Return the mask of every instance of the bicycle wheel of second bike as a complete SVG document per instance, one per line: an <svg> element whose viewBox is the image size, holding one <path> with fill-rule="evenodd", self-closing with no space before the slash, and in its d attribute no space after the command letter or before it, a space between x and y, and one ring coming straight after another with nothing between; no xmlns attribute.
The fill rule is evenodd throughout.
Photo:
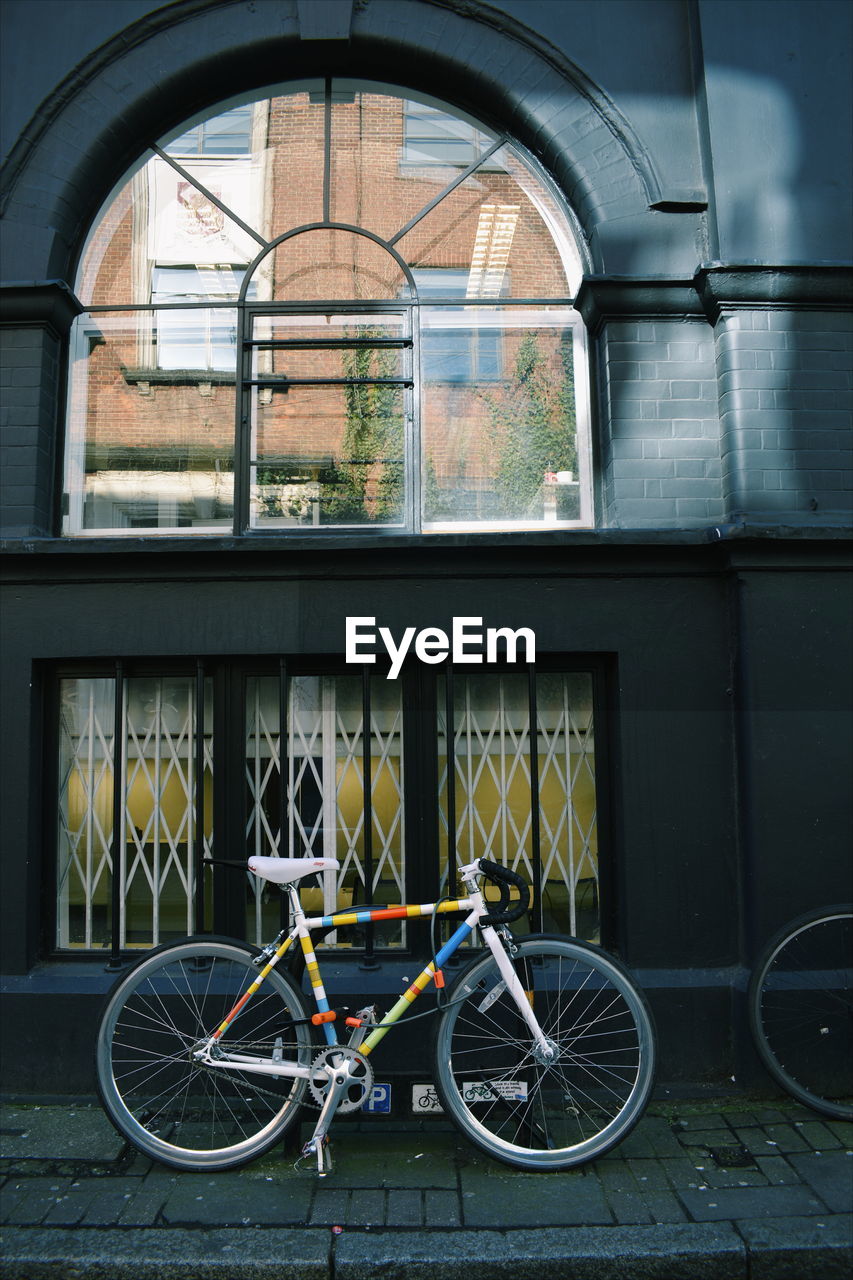
<svg viewBox="0 0 853 1280"><path fill-rule="evenodd" d="M201 1065L192 1054L198 1043L217 1028L258 974L251 949L229 941L201 939L168 945L149 954L120 980L108 1000L98 1033L96 1059L98 1089L108 1115L122 1134L147 1156L179 1169L210 1170L233 1168L257 1157L277 1142L297 1116L306 1081ZM309 1028L299 1021L307 1017L299 994L286 977L274 970L237 1016L220 1043L225 1052L241 1052L308 1065L311 1054Z"/></svg>
<svg viewBox="0 0 853 1280"><path fill-rule="evenodd" d="M479 958L460 976L450 993L437 1035L436 1084L445 1109L473 1142L492 1156L516 1166L541 1170L566 1168L600 1156L625 1137L641 1117L654 1083L655 1037L646 999L623 968L597 947L543 934L519 941L514 964L545 1036L552 1042L556 1053L550 1061L536 1060L531 1032L512 1000L491 953Z"/></svg>
<svg viewBox="0 0 853 1280"><path fill-rule="evenodd" d="M853 907L846 905L807 913L790 924L771 940L752 976L748 994L750 1024L757 1049L772 1077L794 1098L829 1118L853 1120Z"/></svg>

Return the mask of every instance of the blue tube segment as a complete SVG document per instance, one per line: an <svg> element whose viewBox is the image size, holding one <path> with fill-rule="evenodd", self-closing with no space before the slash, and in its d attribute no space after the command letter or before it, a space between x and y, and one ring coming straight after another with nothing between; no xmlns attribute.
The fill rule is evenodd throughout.
<svg viewBox="0 0 853 1280"><path fill-rule="evenodd" d="M367 910L353 913L349 912L342 912L337 914L345 914L349 917L354 917L348 924L340 927L350 927L352 923L370 923L374 918L374 914L372 910ZM334 917L330 915L322 917L321 922L321 927L334 927Z"/></svg>
<svg viewBox="0 0 853 1280"><path fill-rule="evenodd" d="M473 929L471 925L463 922L436 955L435 960L436 968L441 968L446 961L450 958L457 949L467 938L472 933Z"/></svg>

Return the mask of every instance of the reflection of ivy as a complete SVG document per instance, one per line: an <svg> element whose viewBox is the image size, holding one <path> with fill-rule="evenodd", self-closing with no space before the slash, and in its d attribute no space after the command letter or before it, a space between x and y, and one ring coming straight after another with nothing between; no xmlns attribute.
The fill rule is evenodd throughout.
<svg viewBox="0 0 853 1280"><path fill-rule="evenodd" d="M403 417L399 407L400 387L378 383L355 383L344 387L346 427L341 445L340 462L320 473L320 502L322 519L328 523L380 522L401 518L403 507L404 470L403 462L404 444ZM397 369L397 357L394 349L354 348L342 352L342 371L345 378L394 377ZM381 330L371 336L383 337Z"/></svg>
<svg viewBox="0 0 853 1280"><path fill-rule="evenodd" d="M496 452L495 486L500 499L501 513L508 517L520 517L529 514L541 499L544 473L566 470L577 473L576 430L571 335L563 335L558 353L548 358L541 350L537 333L528 331L519 343L512 380L500 392L483 395L492 417L491 439Z"/></svg>
<svg viewBox="0 0 853 1280"><path fill-rule="evenodd" d="M423 503L424 513L427 520L435 521L445 519L452 519L456 513L455 496L444 487L440 486L434 462L431 457L426 457L424 465L424 472L422 480L423 490ZM464 458L460 468L464 470Z"/></svg>
<svg viewBox="0 0 853 1280"><path fill-rule="evenodd" d="M257 467L256 474L260 507L264 516L271 517L285 516L291 519L300 520L310 517L311 504L304 492L305 476L301 468L267 465ZM295 491L288 495L282 491L288 486L294 486Z"/></svg>

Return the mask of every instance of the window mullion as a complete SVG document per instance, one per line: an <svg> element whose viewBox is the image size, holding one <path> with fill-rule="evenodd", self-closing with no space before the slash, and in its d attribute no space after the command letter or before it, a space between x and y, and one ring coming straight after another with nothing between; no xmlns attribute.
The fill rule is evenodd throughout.
<svg viewBox="0 0 853 1280"><path fill-rule="evenodd" d="M233 531L235 536L240 536L249 525L250 462L252 451L252 427L248 388L251 371L251 355L250 338L254 315L242 304L238 309L237 324L237 358L235 407L234 492Z"/></svg>
<svg viewBox="0 0 853 1280"><path fill-rule="evenodd" d="M411 230L428 214L471 175L498 150L505 144L506 138L500 137L491 146L463 170L437 195L429 202L387 241L389 246L393 246Z"/></svg>

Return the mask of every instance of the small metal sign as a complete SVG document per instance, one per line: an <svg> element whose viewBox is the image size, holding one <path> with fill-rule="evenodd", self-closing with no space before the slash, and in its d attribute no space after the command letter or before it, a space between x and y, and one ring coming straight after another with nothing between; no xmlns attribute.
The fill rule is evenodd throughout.
<svg viewBox="0 0 853 1280"><path fill-rule="evenodd" d="M374 1083L369 1096L363 1104L362 1110L371 1113L389 1113L391 1109L391 1083Z"/></svg>
<svg viewBox="0 0 853 1280"><path fill-rule="evenodd" d="M412 1109L415 1114L444 1113L434 1085L430 1084L413 1084L412 1089Z"/></svg>

